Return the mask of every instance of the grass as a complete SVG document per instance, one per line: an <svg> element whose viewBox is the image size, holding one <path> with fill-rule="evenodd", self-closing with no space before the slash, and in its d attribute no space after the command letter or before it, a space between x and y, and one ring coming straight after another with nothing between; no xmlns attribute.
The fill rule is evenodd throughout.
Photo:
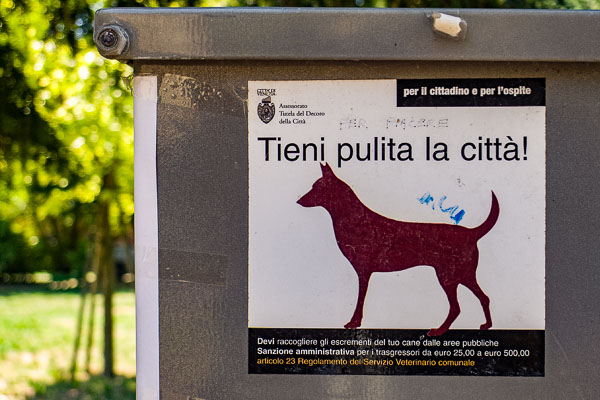
<svg viewBox="0 0 600 400"><path fill-rule="evenodd" d="M0 286L0 400L66 399L107 400L135 399L135 304L133 291L116 292L114 299L114 348L116 378L111 379L101 376L103 366L102 351L103 308L101 296L96 296L95 324L89 371L84 371L84 351L88 338L89 298L87 304L81 345L78 360L78 370L73 381L69 373L74 344L78 313L81 299L77 291L58 292L22 287Z"/></svg>

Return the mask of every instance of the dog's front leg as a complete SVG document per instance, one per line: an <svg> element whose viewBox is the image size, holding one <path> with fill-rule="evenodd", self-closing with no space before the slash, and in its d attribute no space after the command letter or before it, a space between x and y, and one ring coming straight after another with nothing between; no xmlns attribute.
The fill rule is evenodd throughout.
<svg viewBox="0 0 600 400"><path fill-rule="evenodd" d="M351 329L360 327L362 322L364 301L366 296L368 284L372 273L370 273L363 275L358 274L359 287L357 304L355 310L351 319L344 327L348 329Z"/></svg>

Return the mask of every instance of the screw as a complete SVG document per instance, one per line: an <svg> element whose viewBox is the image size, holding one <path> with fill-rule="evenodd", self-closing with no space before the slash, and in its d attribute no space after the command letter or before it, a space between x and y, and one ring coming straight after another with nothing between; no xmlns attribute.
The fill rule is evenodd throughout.
<svg viewBox="0 0 600 400"><path fill-rule="evenodd" d="M116 32L112 29L111 28L107 28L103 30L102 30L99 35L98 37L99 41L103 46L107 48L111 48L115 46L117 44L118 40L118 36Z"/></svg>
<svg viewBox="0 0 600 400"><path fill-rule="evenodd" d="M102 28L95 37L95 39L98 49L103 56L108 57L117 57L126 51L129 45L129 38L127 32L117 25L110 25Z"/></svg>

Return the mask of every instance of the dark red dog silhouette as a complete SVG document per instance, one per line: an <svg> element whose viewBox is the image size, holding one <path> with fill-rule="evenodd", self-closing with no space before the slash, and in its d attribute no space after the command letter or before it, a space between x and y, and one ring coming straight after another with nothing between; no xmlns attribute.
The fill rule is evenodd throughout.
<svg viewBox="0 0 600 400"><path fill-rule="evenodd" d="M385 217L373 211L362 203L351 188L334 174L330 166L321 164L322 176L313 184L312 189L296 202L305 207L323 207L328 211L332 219L335 236L340 250L352 265L358 276L359 287L357 304L351 319L344 328L355 328L360 327L363 315L363 305L371 275L375 272L398 271L425 264L434 268L440 284L447 295L450 307L447 318L440 327L429 330L428 336L438 336L445 333L461 312L457 297L457 288L460 283L470 289L479 300L485 314L486 322L480 326L481 330L489 329L492 325L488 296L482 290L476 281L476 271L478 264L478 255L477 241L492 229L499 217L499 206L497 198L493 192L490 212L486 220L478 227L470 228L447 224L402 222Z"/></svg>

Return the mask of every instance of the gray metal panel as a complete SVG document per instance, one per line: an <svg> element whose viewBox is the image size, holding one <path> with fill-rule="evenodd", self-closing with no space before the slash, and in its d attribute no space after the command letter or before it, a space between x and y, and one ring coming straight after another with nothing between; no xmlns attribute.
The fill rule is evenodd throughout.
<svg viewBox="0 0 600 400"><path fill-rule="evenodd" d="M596 365L600 354L596 333L600 324L599 268L600 248L597 243L600 231L598 171L600 167L599 112L600 64L568 63L346 62L220 62L197 63L136 63L136 73L157 75L159 79L157 162L159 229L160 303L160 382L162 399L429 399L433 398L464 399L563 399L567 398L596 399L600 396L600 371ZM520 77L545 77L547 81L547 108L546 377L540 378L494 377L361 376L270 375L251 375L247 374L248 196L248 133L246 102L248 80L426 78ZM218 281L193 271L194 256L201 265L214 259L213 268L222 268ZM179 87L188 101L171 96ZM178 276L174 277L168 271L171 266L177 267ZM166 74L170 74L170 85L163 86Z"/></svg>
<svg viewBox="0 0 600 400"><path fill-rule="evenodd" d="M427 16L435 10L417 9L359 9L235 8L208 9L204 8L162 9L121 8L100 10L96 14L95 25L96 33L109 24L123 28L129 37L129 47L121 54L116 56L104 55L123 60L311 60L405 60L488 61L600 61L600 11L505 10L445 9L444 13L462 17L468 25L465 41L454 40L437 35L432 31L432 22Z"/></svg>

